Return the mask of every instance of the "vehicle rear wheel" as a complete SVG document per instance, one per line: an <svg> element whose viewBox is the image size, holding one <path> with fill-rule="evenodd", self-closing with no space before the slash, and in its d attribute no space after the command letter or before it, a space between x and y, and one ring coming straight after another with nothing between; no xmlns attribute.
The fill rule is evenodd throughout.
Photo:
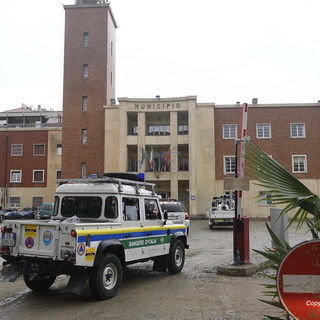
<svg viewBox="0 0 320 320"><path fill-rule="evenodd" d="M180 240L176 240L169 255L168 268L169 272L175 274L179 273L183 269L185 258L185 248L183 242Z"/></svg>
<svg viewBox="0 0 320 320"><path fill-rule="evenodd" d="M32 290L36 292L42 292L47 290L51 287L54 282L56 278L57 277L53 276L48 278L41 278L37 276L36 278L33 278L33 274L32 276L26 269L24 272L24 281L27 287Z"/></svg>
<svg viewBox="0 0 320 320"><path fill-rule="evenodd" d="M102 259L98 266L94 267L89 270L89 283L92 294L99 299L103 300L111 298L115 296L120 286L122 279L122 266L120 261L118 257L114 254L108 252Z"/></svg>

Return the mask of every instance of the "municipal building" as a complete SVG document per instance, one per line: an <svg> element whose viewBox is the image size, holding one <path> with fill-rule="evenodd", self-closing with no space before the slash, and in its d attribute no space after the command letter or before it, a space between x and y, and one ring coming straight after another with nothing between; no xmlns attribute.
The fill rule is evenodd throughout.
<svg viewBox="0 0 320 320"><path fill-rule="evenodd" d="M235 140L241 133L242 105L236 102L231 105L217 105L212 102L198 104L196 96L139 98L115 97L116 61L116 31L118 26L109 2L102 0L75 0L74 5L64 5L65 18L64 82L63 89L63 112L55 115L59 121L49 126L50 112L34 111L39 119L31 121L32 110L19 109L19 113L9 112L0 113L0 144L6 152L0 155L0 183L3 205L21 207L32 205L34 197L38 203L52 201L57 178L78 178L106 172L116 172L145 173L146 181L155 183L157 192L164 198L176 198L182 201L193 216L204 215L211 206L212 198L233 190L225 190L225 180L235 175ZM320 157L320 102L284 104L259 104L258 98L253 98L248 107L248 136L314 192L319 194L320 171L318 162ZM251 180L249 191L243 191L243 212L250 217L268 218L272 204L261 195L263 191Z"/></svg>

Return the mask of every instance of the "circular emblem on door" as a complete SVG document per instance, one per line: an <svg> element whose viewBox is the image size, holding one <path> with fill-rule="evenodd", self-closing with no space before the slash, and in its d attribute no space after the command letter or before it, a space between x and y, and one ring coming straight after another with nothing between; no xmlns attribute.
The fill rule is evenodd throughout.
<svg viewBox="0 0 320 320"><path fill-rule="evenodd" d="M29 249L33 247L34 245L34 239L31 237L27 237L25 240L25 246Z"/></svg>
<svg viewBox="0 0 320 320"><path fill-rule="evenodd" d="M47 230L45 232L44 230L43 237L43 243L46 245L44 246L49 246L51 244L53 236L51 231Z"/></svg>

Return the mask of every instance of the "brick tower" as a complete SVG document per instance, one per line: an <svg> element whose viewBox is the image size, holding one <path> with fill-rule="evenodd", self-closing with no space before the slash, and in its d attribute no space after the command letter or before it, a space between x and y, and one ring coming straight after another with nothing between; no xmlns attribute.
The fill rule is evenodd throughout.
<svg viewBox="0 0 320 320"><path fill-rule="evenodd" d="M74 178L85 177L93 173L103 173L104 165L104 132L105 128L104 113L104 106L113 102L115 98L115 37L117 25L109 4L106 0L75 0L75 5L65 5L65 41L64 64L63 107L62 162L62 178Z"/></svg>

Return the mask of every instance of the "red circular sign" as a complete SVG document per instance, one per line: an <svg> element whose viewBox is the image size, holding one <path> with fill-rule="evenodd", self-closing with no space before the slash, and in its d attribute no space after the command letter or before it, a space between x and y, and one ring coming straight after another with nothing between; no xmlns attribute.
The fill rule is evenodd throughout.
<svg viewBox="0 0 320 320"><path fill-rule="evenodd" d="M287 311L294 317L299 320L320 319L320 240L311 240L313 241L304 242L294 247L284 258L280 265L277 276L277 287L280 298Z"/></svg>

